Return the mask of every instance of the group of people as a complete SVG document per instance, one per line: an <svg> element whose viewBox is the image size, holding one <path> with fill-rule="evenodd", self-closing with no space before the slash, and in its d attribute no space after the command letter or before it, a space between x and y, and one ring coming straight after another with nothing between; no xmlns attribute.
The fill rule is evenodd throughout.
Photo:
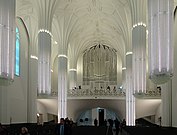
<svg viewBox="0 0 177 135"><path fill-rule="evenodd" d="M63 119L65 118L60 118L60 123L58 123L55 130L55 134L58 135L71 135L72 133L72 131L73 121L68 119L69 118Z"/></svg>
<svg viewBox="0 0 177 135"><path fill-rule="evenodd" d="M107 126L111 128L113 135L118 135L119 134L119 130L120 132L124 126L125 127L126 126L126 122L124 118L122 122L121 122L116 118L115 120L109 119L107 120L109 121L105 120L104 122L104 126ZM95 117L94 121L94 125L97 126L98 126L98 121ZM107 124L108 122L108 126Z"/></svg>
<svg viewBox="0 0 177 135"><path fill-rule="evenodd" d="M55 131L55 135L70 135L72 134L72 130L71 129L74 124L71 118L70 120L67 118L61 118L59 123L57 125L56 123ZM2 126L0 122L0 135L8 135L8 131L5 126ZM28 128L26 127L22 127L20 130L20 131L19 135L30 135L29 131L28 133Z"/></svg>
<svg viewBox="0 0 177 135"><path fill-rule="evenodd" d="M74 124L73 123L72 119L70 120L67 118L63 119L65 118L60 118L60 122L56 125L55 130L55 135L71 135L72 133L72 128ZM117 135L119 134L119 130L121 130L126 124L125 118L120 124L120 121L118 119L112 120L113 119L108 119L108 121L105 120L104 123L104 125L110 127L110 128L112 131L113 135ZM7 135L8 133L6 127L2 126L0 122L0 135ZM27 128L26 127L22 127L19 135L30 135L30 133L29 133ZM98 121L96 118L94 121L94 125L97 126L98 126Z"/></svg>
<svg viewBox="0 0 177 135"><path fill-rule="evenodd" d="M0 122L0 135L8 135L8 132L5 126L2 126ZM28 133L28 129L26 127L22 127L19 135L31 135Z"/></svg>
<svg viewBox="0 0 177 135"><path fill-rule="evenodd" d="M120 130L121 132L122 130L122 128L126 126L126 122L124 118L122 122L120 122L117 118L115 120L109 119L108 118L109 127L111 128L113 135L118 135Z"/></svg>

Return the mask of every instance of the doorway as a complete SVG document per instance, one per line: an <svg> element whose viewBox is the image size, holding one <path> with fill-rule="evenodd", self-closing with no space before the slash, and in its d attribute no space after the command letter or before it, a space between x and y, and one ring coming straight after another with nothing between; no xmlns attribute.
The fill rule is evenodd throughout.
<svg viewBox="0 0 177 135"><path fill-rule="evenodd" d="M104 126L104 109L99 109L99 126Z"/></svg>

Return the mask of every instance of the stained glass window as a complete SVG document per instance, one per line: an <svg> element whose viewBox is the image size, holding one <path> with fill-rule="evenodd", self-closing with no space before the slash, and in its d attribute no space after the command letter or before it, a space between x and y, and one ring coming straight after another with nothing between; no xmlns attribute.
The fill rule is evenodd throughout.
<svg viewBox="0 0 177 135"><path fill-rule="evenodd" d="M19 30L16 26L16 40L15 53L15 75L18 76L20 75L20 41Z"/></svg>

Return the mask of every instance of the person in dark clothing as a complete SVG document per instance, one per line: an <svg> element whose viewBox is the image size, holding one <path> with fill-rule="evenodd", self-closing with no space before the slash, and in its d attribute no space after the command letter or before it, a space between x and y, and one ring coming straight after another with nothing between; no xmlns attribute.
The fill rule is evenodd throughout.
<svg viewBox="0 0 177 135"><path fill-rule="evenodd" d="M123 129L126 125L126 122L124 118L123 120L120 124L120 130L122 133L122 127Z"/></svg>
<svg viewBox="0 0 177 135"><path fill-rule="evenodd" d="M70 134L70 130L68 125L66 123L65 125L65 121L63 117L62 119L61 117L60 122L56 127L56 135L70 135L69 132Z"/></svg>
<svg viewBox="0 0 177 135"><path fill-rule="evenodd" d="M0 122L0 135L7 135L8 133L6 127L2 126Z"/></svg>
<svg viewBox="0 0 177 135"><path fill-rule="evenodd" d="M94 121L94 125L97 126L98 125L98 121L95 117Z"/></svg>
<svg viewBox="0 0 177 135"><path fill-rule="evenodd" d="M107 120L105 118L104 122L104 126L107 126Z"/></svg>
<svg viewBox="0 0 177 135"><path fill-rule="evenodd" d="M70 120L67 118L69 117L67 117L64 122L65 122L65 126L67 127L67 134L70 135L72 134L72 130L71 132L72 127L70 125Z"/></svg>
<svg viewBox="0 0 177 135"><path fill-rule="evenodd" d="M112 129L113 126L113 120L112 119L108 119L109 124Z"/></svg>
<svg viewBox="0 0 177 135"><path fill-rule="evenodd" d="M118 135L119 134L120 124L119 120L117 118L114 120L116 131L116 135Z"/></svg>

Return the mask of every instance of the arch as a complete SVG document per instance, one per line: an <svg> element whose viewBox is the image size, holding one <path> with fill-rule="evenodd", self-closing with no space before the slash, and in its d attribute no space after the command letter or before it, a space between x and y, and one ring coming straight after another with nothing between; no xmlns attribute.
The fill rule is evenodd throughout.
<svg viewBox="0 0 177 135"><path fill-rule="evenodd" d="M104 119L106 123L104 123L105 127L107 124L109 123L107 123L109 119L116 120L114 119L118 119L120 122L121 120L116 112L112 110L107 108L103 108L97 107L98 108L93 108L86 110L82 110L84 111L80 113L80 114L76 120L76 121L78 124L79 125L93 125L94 123L94 121L95 117L98 121L99 119L99 109L104 109ZM81 118L82 120L84 121L80 122ZM86 120L87 117L87 122Z"/></svg>
<svg viewBox="0 0 177 135"><path fill-rule="evenodd" d="M21 19L23 18L17 17L16 18L16 38L15 51L14 72L15 76L18 76L16 77L20 76L21 72L21 59L22 61L21 56L23 55L23 51L20 50L24 50L21 48L26 48L28 51L27 47L28 49L29 41L29 35L25 24L23 20ZM23 35L23 30L25 33L25 35ZM25 45L24 43L25 40Z"/></svg>

